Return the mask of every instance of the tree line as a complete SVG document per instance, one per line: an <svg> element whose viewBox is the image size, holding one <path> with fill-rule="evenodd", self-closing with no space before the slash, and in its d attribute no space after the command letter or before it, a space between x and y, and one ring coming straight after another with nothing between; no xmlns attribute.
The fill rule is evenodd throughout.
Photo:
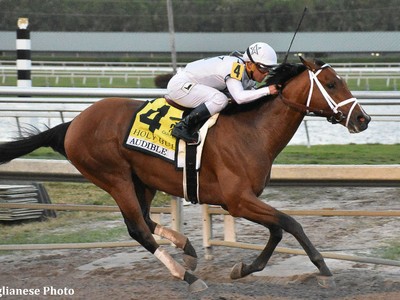
<svg viewBox="0 0 400 300"><path fill-rule="evenodd" d="M400 31L400 4L398 0L268 0L171 0L173 5L174 27L176 32L293 32L306 5L308 9L301 27L301 31ZM0 0L0 31L12 31L16 29L18 17L28 17L31 31L79 31L134 32L168 32L168 21L166 0L41 0Z"/></svg>

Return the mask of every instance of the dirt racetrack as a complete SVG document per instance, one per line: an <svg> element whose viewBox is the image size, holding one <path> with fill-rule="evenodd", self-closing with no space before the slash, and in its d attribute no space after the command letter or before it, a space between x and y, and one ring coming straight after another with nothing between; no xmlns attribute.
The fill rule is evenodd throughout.
<svg viewBox="0 0 400 300"><path fill-rule="evenodd" d="M195 273L207 283L209 288L202 292L191 294L187 292L187 284L173 278L169 273L155 258L140 247L107 249L40 251L23 251L0 253L0 292L25 289L32 293L36 290L38 295L12 296L0 295L0 299L139 299L183 300L192 299L210 300L287 299L380 299L391 300L400 299L400 267L396 267L328 259L327 263L335 277L336 289L324 289L318 286L315 276L317 271L307 257L275 253L264 271L233 282L229 277L230 271L234 264L240 261L249 262L255 258L259 251L220 247L213 247L214 260L205 260L202 246L201 215L201 207L192 205L184 208L184 229L198 253L199 258L198 267ZM400 219L395 217L296 217L319 250L351 255L380 257L380 250L395 243L399 246ZM400 209L400 188L348 187L344 188L330 187L275 187L266 189L264 196L272 206L283 209L318 209L323 208L377 210ZM269 234L265 228L239 219L236 226L239 241L265 244ZM299 248L297 240L285 233L280 247ZM215 237L221 236L222 219L215 217L214 222L216 228ZM179 260L182 252L169 246L163 246Z"/></svg>

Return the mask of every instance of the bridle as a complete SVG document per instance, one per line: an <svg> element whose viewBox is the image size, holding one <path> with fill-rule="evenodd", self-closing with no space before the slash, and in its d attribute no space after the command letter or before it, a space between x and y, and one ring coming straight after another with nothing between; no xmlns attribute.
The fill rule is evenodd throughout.
<svg viewBox="0 0 400 300"><path fill-rule="evenodd" d="M300 112L307 116L315 116L326 117L328 121L334 124L342 122L346 117L346 122L345 126L347 127L352 113L355 107L358 103L355 97L344 100L338 103L336 103L325 89L317 77L325 69L331 67L329 64L325 64L317 70L313 70L308 69L308 71L310 82L310 88L307 100L306 105L295 103L289 100L282 95L282 88L279 93L280 98L284 104L295 110ZM311 102L314 86L314 82L318 88L329 106L330 110L328 111L311 107ZM353 103L351 107L347 116L338 108L349 104Z"/></svg>

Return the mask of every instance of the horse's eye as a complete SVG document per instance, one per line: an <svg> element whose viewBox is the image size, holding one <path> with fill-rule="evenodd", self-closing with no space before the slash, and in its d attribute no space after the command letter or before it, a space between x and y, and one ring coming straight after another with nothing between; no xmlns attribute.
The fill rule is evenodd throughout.
<svg viewBox="0 0 400 300"><path fill-rule="evenodd" d="M331 82L326 85L328 89L334 89L336 85L334 82Z"/></svg>

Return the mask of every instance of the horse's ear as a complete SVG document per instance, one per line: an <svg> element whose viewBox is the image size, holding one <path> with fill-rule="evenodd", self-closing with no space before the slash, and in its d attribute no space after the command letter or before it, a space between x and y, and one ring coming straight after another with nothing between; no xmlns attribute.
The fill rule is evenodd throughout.
<svg viewBox="0 0 400 300"><path fill-rule="evenodd" d="M302 56L299 56L300 59L303 64L304 65L310 70L314 72L318 69L318 67L315 63L314 61L304 59Z"/></svg>

